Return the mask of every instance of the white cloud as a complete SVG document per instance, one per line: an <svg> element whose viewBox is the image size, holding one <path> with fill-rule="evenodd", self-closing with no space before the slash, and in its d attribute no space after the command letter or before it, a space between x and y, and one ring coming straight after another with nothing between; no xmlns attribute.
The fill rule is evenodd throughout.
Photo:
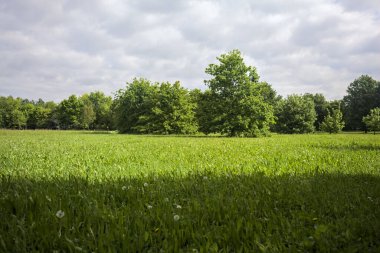
<svg viewBox="0 0 380 253"><path fill-rule="evenodd" d="M261 1L213 1L195 0L191 1L119 0L48 1L38 0L0 1L0 95L11 95L35 99L39 98L60 100L72 94L101 90L109 94L121 88L134 77L145 77L155 81L172 81L179 80L188 88L204 88L203 80L208 77L203 70L220 54L236 48L242 51L247 63L255 65L262 79L269 82L282 95L293 93L318 92L330 99L341 98L350 82L362 74L368 74L380 80L380 32L378 28L380 24L379 1L366 0L362 1L310 0L282 1L275 0Z"/></svg>

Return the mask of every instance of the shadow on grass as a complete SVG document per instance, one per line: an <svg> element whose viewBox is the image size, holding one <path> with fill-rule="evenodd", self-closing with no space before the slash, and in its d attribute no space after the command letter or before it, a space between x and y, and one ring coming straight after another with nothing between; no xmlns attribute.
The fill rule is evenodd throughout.
<svg viewBox="0 0 380 253"><path fill-rule="evenodd" d="M324 144L320 144L312 145L312 147L317 148L334 150L341 151L359 151L363 150L368 151L380 151L380 145L372 144L362 144L352 143L348 145L347 144L343 145Z"/></svg>
<svg viewBox="0 0 380 253"><path fill-rule="evenodd" d="M0 251L9 252L52 251L57 250L65 251L108 252L158 252L162 249L168 252L192 252L196 250L206 252L229 252L233 251L254 252L294 252L298 251L315 252L345 252L349 251L380 252L380 177L368 175L320 174L296 176L288 175L269 177L262 174L216 176L212 174L194 174L182 178L153 175L142 178L133 178L107 179L92 181L76 177L67 179L43 180L20 179L3 176L0 182L0 214Z"/></svg>

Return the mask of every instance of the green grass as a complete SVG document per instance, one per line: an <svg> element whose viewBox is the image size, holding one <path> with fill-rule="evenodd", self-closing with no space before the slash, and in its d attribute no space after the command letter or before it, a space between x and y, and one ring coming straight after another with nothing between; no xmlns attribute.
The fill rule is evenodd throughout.
<svg viewBox="0 0 380 253"><path fill-rule="evenodd" d="M156 136L137 136L87 132L43 131L14 131L0 130L0 252L183 252L380 252L380 135L362 134L275 135L269 138L243 138Z"/></svg>

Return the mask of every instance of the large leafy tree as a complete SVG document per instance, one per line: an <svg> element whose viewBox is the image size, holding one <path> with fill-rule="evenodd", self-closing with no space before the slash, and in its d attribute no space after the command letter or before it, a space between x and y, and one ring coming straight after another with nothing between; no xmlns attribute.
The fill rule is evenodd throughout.
<svg viewBox="0 0 380 253"><path fill-rule="evenodd" d="M7 96L9 97L0 97L0 103L1 127L8 128L24 129L27 125L27 113L26 108L24 104L25 104L21 98L14 98L11 96Z"/></svg>
<svg viewBox="0 0 380 253"><path fill-rule="evenodd" d="M135 78L132 82L128 82L125 89L121 89L116 92L112 108L115 126L118 131L122 133L137 133L150 131L145 129L148 123L147 119L151 117L152 112L151 111L154 105L153 99L158 91L157 85L153 85L149 80L141 78L139 79Z"/></svg>
<svg viewBox="0 0 380 253"><path fill-rule="evenodd" d="M364 117L363 116L363 121L366 125L369 130L374 132L375 135L376 131L380 131L380 108L376 107L378 108L371 109L370 114Z"/></svg>
<svg viewBox="0 0 380 253"><path fill-rule="evenodd" d="M232 136L255 136L266 135L269 131L269 127L274 121L273 108L269 101L272 96L265 85L259 83L259 77L255 68L245 64L240 52L238 50L234 50L217 58L220 64L211 64L206 68L205 72L213 77L205 82L209 89L203 96L202 106L204 110L202 115L203 119L200 121L207 124L200 127L206 132L218 132Z"/></svg>
<svg viewBox="0 0 380 253"><path fill-rule="evenodd" d="M306 96L294 95L290 95L285 99L280 101L277 106L276 111L277 122L275 128L278 132L285 133L309 133L315 131L314 123L316 120L316 114L313 100Z"/></svg>
<svg viewBox="0 0 380 253"><path fill-rule="evenodd" d="M158 87L158 91L154 99L154 105L152 109L151 119L149 120L150 132L162 134L189 134L197 132L197 126L195 118L195 103L193 103L188 91L182 87L179 82L171 83L166 82L160 84Z"/></svg>
<svg viewBox="0 0 380 253"><path fill-rule="evenodd" d="M354 130L367 130L366 126L362 120L363 117L369 114L370 110L376 107L380 107L380 82L376 81L371 77L367 75L362 75L350 84L347 89L347 95L343 98L344 108L344 113L346 124L347 129Z"/></svg>
<svg viewBox="0 0 380 253"><path fill-rule="evenodd" d="M145 79L134 79L132 83L127 83L126 89L118 91L113 107L114 109L117 129L121 132L130 133L176 134L189 134L197 131L197 126L195 118L195 109L196 105L188 91L182 87L178 81L173 84L167 82L159 84L151 82Z"/></svg>
<svg viewBox="0 0 380 253"><path fill-rule="evenodd" d="M57 110L57 117L59 122L59 126L63 129L77 129L82 128L81 120L82 116L82 112L83 104L81 100L76 96L72 94L69 98L64 100L58 105Z"/></svg>

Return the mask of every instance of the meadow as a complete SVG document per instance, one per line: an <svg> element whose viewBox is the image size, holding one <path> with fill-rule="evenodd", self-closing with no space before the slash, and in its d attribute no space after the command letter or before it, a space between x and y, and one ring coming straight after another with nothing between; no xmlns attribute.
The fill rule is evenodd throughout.
<svg viewBox="0 0 380 253"><path fill-rule="evenodd" d="M234 138L195 136L184 136L122 135L109 132L63 131L22 131L0 130L0 252L380 252L380 135L355 133L345 134L274 135L268 138Z"/></svg>

